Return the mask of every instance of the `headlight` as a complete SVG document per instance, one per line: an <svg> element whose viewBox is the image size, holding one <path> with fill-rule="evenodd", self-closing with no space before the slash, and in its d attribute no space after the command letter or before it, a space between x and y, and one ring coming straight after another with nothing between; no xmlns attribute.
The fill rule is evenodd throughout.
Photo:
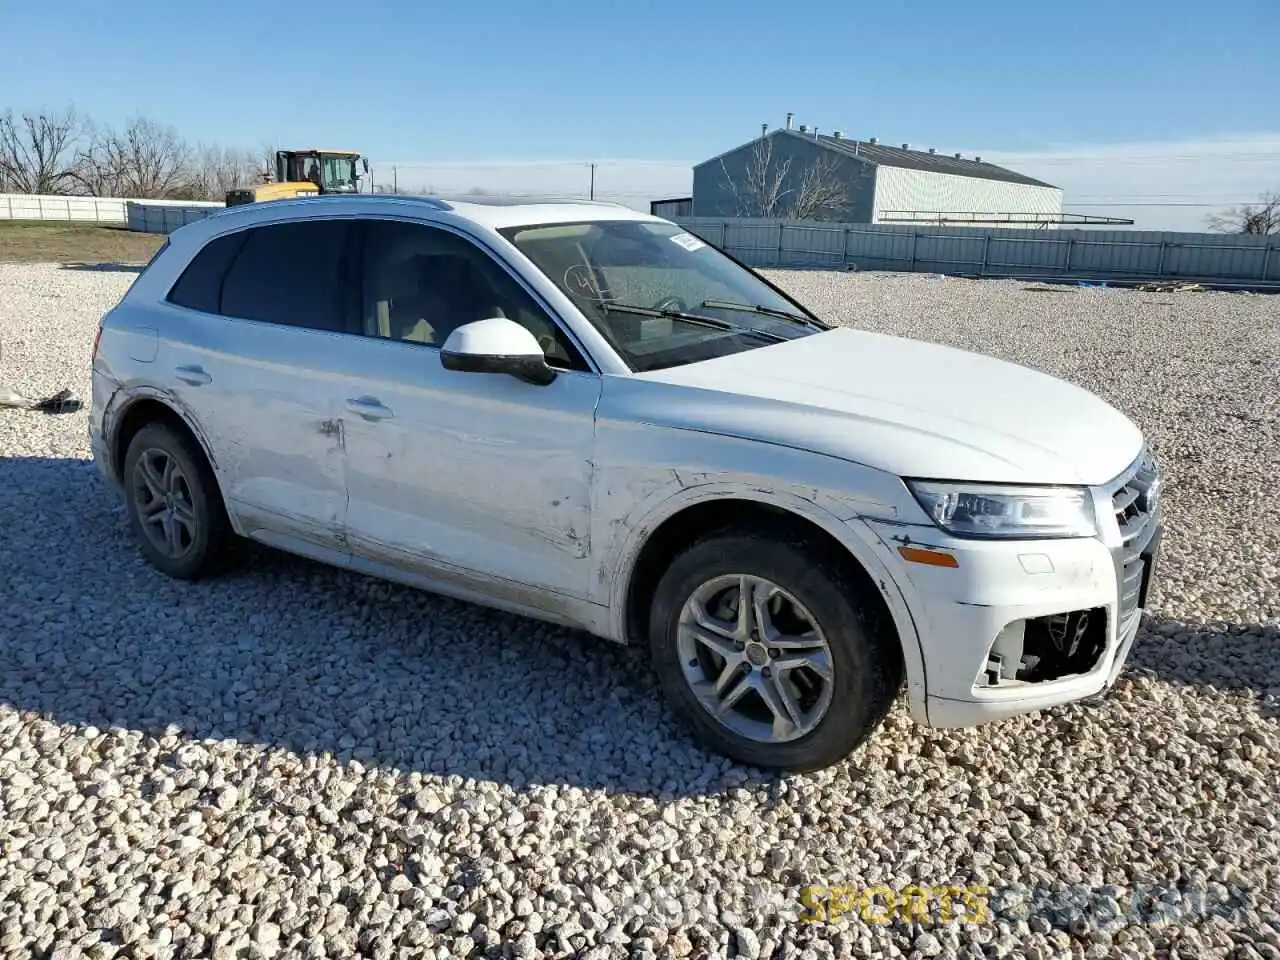
<svg viewBox="0 0 1280 960"><path fill-rule="evenodd" d="M942 530L959 537L1005 538L1013 539L1093 537L1097 531L1090 495L1086 489L1070 487L1022 487L926 481L908 481L908 487L930 517Z"/></svg>

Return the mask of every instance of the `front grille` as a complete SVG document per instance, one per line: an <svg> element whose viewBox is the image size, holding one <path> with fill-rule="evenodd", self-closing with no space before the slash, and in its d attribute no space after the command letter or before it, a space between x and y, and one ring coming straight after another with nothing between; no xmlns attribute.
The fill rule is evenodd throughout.
<svg viewBox="0 0 1280 960"><path fill-rule="evenodd" d="M1145 566L1144 553L1156 532L1160 478L1158 467L1149 452L1145 452L1112 486L1112 504L1121 542L1116 549L1117 572L1120 584L1119 595L1118 623L1124 626L1138 608Z"/></svg>

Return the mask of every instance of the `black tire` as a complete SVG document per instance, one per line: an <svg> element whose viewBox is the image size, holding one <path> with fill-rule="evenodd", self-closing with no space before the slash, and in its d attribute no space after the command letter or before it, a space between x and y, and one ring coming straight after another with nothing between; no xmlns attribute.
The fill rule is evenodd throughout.
<svg viewBox="0 0 1280 960"><path fill-rule="evenodd" d="M736 761L768 769L805 773L839 762L864 741L883 720L900 689L903 675L899 643L869 582L828 551L784 532L732 529L715 533L689 546L671 564L659 582L652 600L649 638L654 668L666 699L707 747ZM685 603L701 585L717 577L736 574L760 577L773 582L807 609L825 636L832 666L831 699L825 713L810 732L786 742L768 742L741 735L713 718L701 704L686 678L678 645L679 621Z"/></svg>
<svg viewBox="0 0 1280 960"><path fill-rule="evenodd" d="M150 423L140 429L130 442L124 460L122 475L130 526L147 561L163 573L176 579L195 580L216 575L226 569L233 556L234 535L214 475L202 451L187 433L165 423ZM194 523L194 536L182 536L180 553L162 549L144 526L138 494L139 485L147 485L141 472L144 453L151 462L171 458L181 476L180 497L185 497Z"/></svg>

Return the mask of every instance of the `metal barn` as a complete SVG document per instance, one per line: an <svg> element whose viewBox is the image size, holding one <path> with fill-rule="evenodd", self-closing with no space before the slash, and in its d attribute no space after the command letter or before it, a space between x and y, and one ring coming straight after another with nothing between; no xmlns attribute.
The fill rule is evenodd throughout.
<svg viewBox="0 0 1280 960"><path fill-rule="evenodd" d="M758 138L694 166L693 215L699 217L771 217L863 223L921 223L1019 227L1056 225L1064 220L1061 188L974 157L881 144L875 137L864 141L791 126L790 115L786 127L763 132Z"/></svg>

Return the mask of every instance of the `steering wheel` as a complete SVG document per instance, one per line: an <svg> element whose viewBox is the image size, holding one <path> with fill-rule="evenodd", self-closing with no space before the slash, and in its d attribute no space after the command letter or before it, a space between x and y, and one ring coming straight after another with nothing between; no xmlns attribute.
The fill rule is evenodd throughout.
<svg viewBox="0 0 1280 960"><path fill-rule="evenodd" d="M688 312L688 306L679 296L670 296L660 301L654 305L653 309L660 310L672 310L676 312Z"/></svg>

